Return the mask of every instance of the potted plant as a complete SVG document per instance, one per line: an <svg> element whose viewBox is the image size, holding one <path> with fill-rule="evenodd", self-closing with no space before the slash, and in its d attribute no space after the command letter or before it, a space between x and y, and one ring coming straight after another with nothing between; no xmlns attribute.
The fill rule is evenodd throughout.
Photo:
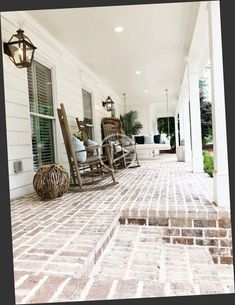
<svg viewBox="0 0 235 305"><path fill-rule="evenodd" d="M120 115L120 119L122 123L125 135L129 137L130 138L134 135L138 135L143 127L142 123L137 120L138 116L138 112L136 111L128 111L130 112L123 114L125 115Z"/></svg>
<svg viewBox="0 0 235 305"><path fill-rule="evenodd" d="M82 132L80 131L79 131L75 134L73 135L82 142L84 141ZM83 142L83 144L84 144L84 143Z"/></svg>
<svg viewBox="0 0 235 305"><path fill-rule="evenodd" d="M185 160L185 144L183 138L180 142L180 144L176 149L177 161L182 162L186 161Z"/></svg>

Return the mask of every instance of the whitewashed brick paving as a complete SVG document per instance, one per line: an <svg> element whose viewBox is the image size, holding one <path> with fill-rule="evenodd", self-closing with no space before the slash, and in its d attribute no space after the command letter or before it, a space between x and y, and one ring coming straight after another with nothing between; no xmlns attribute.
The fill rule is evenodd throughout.
<svg viewBox="0 0 235 305"><path fill-rule="evenodd" d="M146 297L157 296L161 296L188 295L210 293L211 290L214 293L224 293L233 291L232 285L233 281L231 267L225 266L219 268L213 263L209 251L204 247L196 246L174 245L166 244L161 240L158 228L154 227L134 226L121 226L90 275L95 278L94 283L97 283L88 292L86 298L90 299L92 295L95 295L93 290L98 289L97 284L103 281L110 282L116 280L126 286L129 281L132 292L132 297L137 294ZM127 293L120 292L121 296L116 293L117 298L125 298L130 297L128 289ZM160 294L153 294L156 290ZM138 289L142 292L138 294ZM223 276L223 281L220 280Z"/></svg>
<svg viewBox="0 0 235 305"><path fill-rule="evenodd" d="M16 297L16 303L32 303L83 300L186 295L216 293L230 293L234 291L231 245L230 217L228 209L216 207L211 201L212 195L212 179L205 174L191 174L188 164L175 162L175 156L160 155L156 161L142 162L140 168L129 169L116 173L119 183L103 189L90 188L83 192L70 192L61 198L51 201L40 201L35 194L13 201L11 205ZM105 185L106 181L98 186Z"/></svg>

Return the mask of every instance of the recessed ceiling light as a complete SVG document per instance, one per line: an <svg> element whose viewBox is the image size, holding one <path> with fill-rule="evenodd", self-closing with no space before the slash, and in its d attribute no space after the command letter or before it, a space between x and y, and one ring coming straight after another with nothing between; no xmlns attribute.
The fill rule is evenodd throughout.
<svg viewBox="0 0 235 305"><path fill-rule="evenodd" d="M114 31L117 33L123 32L124 28L122 26L118 26L114 28Z"/></svg>
<svg viewBox="0 0 235 305"><path fill-rule="evenodd" d="M150 91L146 89L146 90L143 91L146 93L148 93Z"/></svg>
<svg viewBox="0 0 235 305"><path fill-rule="evenodd" d="M136 72L137 75L141 74L141 72L142 71L138 70Z"/></svg>

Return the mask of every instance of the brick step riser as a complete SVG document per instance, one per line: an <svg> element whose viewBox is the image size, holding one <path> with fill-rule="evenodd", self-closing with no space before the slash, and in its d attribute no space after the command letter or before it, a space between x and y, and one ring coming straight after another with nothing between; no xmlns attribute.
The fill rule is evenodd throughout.
<svg viewBox="0 0 235 305"><path fill-rule="evenodd" d="M174 244L195 245L204 246L208 247L213 259L214 263L219 264L233 264L232 240L230 219L208 220L210 219L190 219L168 218L154 218L150 219L146 218L125 218L121 217L119 221L121 225L142 225L157 226L161 232L162 238L165 242Z"/></svg>
<svg viewBox="0 0 235 305"><path fill-rule="evenodd" d="M91 253L87 259L87 261L80 275L82 277L87 278L89 275L91 271L97 262L101 255L104 251L115 233L118 230L119 226L119 222L114 222L114 223L109 229L107 233L108 234L105 234L99 242L97 246Z"/></svg>

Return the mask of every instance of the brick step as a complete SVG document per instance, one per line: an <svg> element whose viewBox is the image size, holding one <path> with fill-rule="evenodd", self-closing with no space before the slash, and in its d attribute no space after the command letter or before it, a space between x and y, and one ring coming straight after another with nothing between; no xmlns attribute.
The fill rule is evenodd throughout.
<svg viewBox="0 0 235 305"><path fill-rule="evenodd" d="M193 246L170 244L164 242L161 237L161 230L155 227L132 225L133 226L124 225L119 227L110 243L102 255L89 276L90 279L80 296L80 300L111 299L141 297L154 297L180 295L189 295L223 293L234 292L233 279L233 270L232 266L226 265L219 266L214 264L208 248L201 246Z"/></svg>
<svg viewBox="0 0 235 305"><path fill-rule="evenodd" d="M233 269L231 265L215 265L212 259L207 247L170 244L165 243L161 237L161 231L158 227L129 225L117 227L112 238L98 259L96 264L88 276L81 277L77 272L75 276L46 274L44 271L37 274L29 272L26 276L24 272L15 271L16 299L16 304L33 303L62 302L92 300L119 299L128 298L156 297L230 293L234 293ZM97 243L101 245L102 241Z"/></svg>
<svg viewBox="0 0 235 305"><path fill-rule="evenodd" d="M85 248L88 243L92 249L90 248L88 253L86 255L83 266L79 275L86 278L91 271L101 255L108 245L113 235L119 227L119 223L118 221L119 217L118 213L114 212L106 212L102 211L102 212L97 213L96 217L92 221L88 222L86 226L83 230L80 235L77 239L79 245L82 239L84 243Z"/></svg>
<svg viewBox="0 0 235 305"><path fill-rule="evenodd" d="M209 219L201 218L201 219L189 217L187 218L170 217L166 218L158 217L147 218L129 217L126 218L120 217L119 221L121 225L146 225L151 227L155 226L159 228L159 232L161 232L162 239L168 243L175 244L195 245L207 247L210 252L213 259L214 263L225 264L232 264L233 262L232 244L231 227L231 222L229 217L217 219L213 218Z"/></svg>
<svg viewBox="0 0 235 305"><path fill-rule="evenodd" d="M14 267L15 271L23 271L26 273L33 273L38 274L42 271L45 275L72 276L79 276L77 277L87 276L92 269L101 254L104 250L119 224L118 220L119 214L115 212L100 212L92 210L80 210L78 217L73 217L64 222L63 225L50 230L50 239L48 239L48 229L41 230L41 234L36 236L34 240L30 239L27 243L26 251L19 251L19 256L15 250ZM30 248L29 241L33 245Z"/></svg>

